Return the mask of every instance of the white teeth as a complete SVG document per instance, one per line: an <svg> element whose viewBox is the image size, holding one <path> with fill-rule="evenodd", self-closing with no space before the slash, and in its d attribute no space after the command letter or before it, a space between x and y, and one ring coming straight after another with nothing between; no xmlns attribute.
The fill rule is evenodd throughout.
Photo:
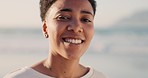
<svg viewBox="0 0 148 78"><path fill-rule="evenodd" d="M66 38L64 41L69 43L78 44L82 43L82 40L78 39L70 39Z"/></svg>

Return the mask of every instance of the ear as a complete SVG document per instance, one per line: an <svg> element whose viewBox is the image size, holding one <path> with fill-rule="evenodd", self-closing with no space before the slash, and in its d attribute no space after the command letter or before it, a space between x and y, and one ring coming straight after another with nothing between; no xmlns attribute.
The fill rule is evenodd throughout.
<svg viewBox="0 0 148 78"><path fill-rule="evenodd" d="M48 35L48 31L46 21L43 21L42 29L43 33L43 34L46 38L50 37Z"/></svg>

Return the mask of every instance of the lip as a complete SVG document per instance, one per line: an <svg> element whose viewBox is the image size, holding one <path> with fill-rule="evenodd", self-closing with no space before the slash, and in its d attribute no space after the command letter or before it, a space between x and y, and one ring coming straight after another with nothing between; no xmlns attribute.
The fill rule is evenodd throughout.
<svg viewBox="0 0 148 78"><path fill-rule="evenodd" d="M81 43L77 43L75 44L80 44L84 43L84 40L76 38L71 38L67 37L69 38L63 38L61 39L65 42L66 39L72 39L77 40L81 40Z"/></svg>
<svg viewBox="0 0 148 78"><path fill-rule="evenodd" d="M61 37L62 41L65 41L63 40L67 38L71 39L75 39L82 40L82 43L81 44L85 42L85 37L76 35L70 34L72 35L66 35Z"/></svg>
<svg viewBox="0 0 148 78"><path fill-rule="evenodd" d="M85 37L77 35L76 35L70 34L72 35L67 35L60 37L63 38L67 38L76 39L85 40Z"/></svg>
<svg viewBox="0 0 148 78"><path fill-rule="evenodd" d="M85 38L84 37L76 36L63 36L62 39L68 38L72 39L76 39L80 40L85 41Z"/></svg>

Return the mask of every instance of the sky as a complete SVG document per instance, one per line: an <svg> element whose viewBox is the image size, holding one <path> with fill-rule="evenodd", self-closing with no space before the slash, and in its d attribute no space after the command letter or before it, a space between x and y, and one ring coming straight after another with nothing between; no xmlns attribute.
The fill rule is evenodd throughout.
<svg viewBox="0 0 148 78"><path fill-rule="evenodd" d="M39 0L5 0L0 0L0 28L12 28L16 27L23 28L37 28L41 27L42 23L40 17L39 4ZM138 11L144 10L148 10L148 0L96 0L97 2L97 12L95 18L95 27L103 28L107 28L118 22L120 20L133 14Z"/></svg>

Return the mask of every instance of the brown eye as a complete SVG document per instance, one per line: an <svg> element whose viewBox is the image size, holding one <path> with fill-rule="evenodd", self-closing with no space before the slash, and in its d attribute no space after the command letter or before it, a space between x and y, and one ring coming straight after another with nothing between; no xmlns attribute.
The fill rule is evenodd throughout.
<svg viewBox="0 0 148 78"><path fill-rule="evenodd" d="M57 20L65 21L70 20L70 17L66 16L59 16L58 15Z"/></svg>
<svg viewBox="0 0 148 78"><path fill-rule="evenodd" d="M91 22L92 22L92 21L86 18L84 18L80 21L88 23Z"/></svg>

